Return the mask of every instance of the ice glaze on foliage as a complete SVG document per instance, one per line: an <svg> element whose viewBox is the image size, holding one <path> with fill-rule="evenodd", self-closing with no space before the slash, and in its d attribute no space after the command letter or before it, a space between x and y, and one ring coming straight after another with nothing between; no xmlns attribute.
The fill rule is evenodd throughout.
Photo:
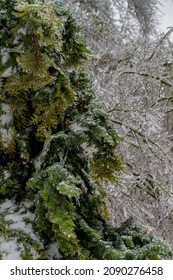
<svg viewBox="0 0 173 280"><path fill-rule="evenodd" d="M34 228L40 235L46 245L54 241L59 243L59 250L63 258L92 259L118 259L127 258L127 251L135 248L137 242L126 235L125 239L106 223L109 213L105 200L106 194L100 183L106 180L116 183L117 173L123 171L124 167L120 158L116 155L115 151L120 140L122 140L105 113L95 100L95 95L90 82L85 73L84 62L90 58L90 52L87 48L80 34L80 29L70 13L64 10L57 1L44 1L30 0L10 1L1 1L0 8L0 34L1 38L0 49L0 176L1 185L0 192L2 201L6 199L11 199L18 203L27 198L35 202L33 211L36 216L34 223ZM161 250L164 246L156 250L154 258L161 258ZM165 248L163 257L168 258L168 252ZM121 240L123 246L117 246L117 240ZM142 242L136 246L143 248L144 243ZM4 107L8 109L5 116ZM152 240L148 240L149 247ZM132 251L131 257L135 258Z"/></svg>

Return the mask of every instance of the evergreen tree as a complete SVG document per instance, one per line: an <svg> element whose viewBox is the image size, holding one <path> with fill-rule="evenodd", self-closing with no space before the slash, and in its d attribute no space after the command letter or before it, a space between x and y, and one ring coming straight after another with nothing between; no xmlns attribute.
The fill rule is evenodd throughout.
<svg viewBox="0 0 173 280"><path fill-rule="evenodd" d="M95 94L86 73L86 63L92 55L80 33L80 29L69 11L63 9L59 2L55 1L23 0L3 0L0 4L0 143L0 195L1 203L8 199L14 200L18 205L25 199L34 200L32 211L36 214L33 224L36 233L40 235L45 245L57 241L62 258L77 259L128 259L133 258L150 259L173 258L167 246L150 237L145 237L141 229L135 226L131 220L118 229L113 229L107 222L109 211L105 201L106 193L102 186L104 181L117 182L118 178L118 173L123 171L124 167L122 162L115 152L118 144L122 139L101 107L95 100ZM7 221L4 212L1 219L0 233L7 236L11 234L6 225ZM13 231L12 235L20 234L20 242L24 237L19 229L17 233ZM32 258L26 252L24 258ZM45 258L40 254L37 258ZM37 247L37 251L42 251ZM25 251L29 250L27 246Z"/></svg>

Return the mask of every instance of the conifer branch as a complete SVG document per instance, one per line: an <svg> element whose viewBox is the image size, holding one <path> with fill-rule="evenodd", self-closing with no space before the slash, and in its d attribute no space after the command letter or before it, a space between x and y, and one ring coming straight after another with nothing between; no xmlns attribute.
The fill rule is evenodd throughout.
<svg viewBox="0 0 173 280"><path fill-rule="evenodd" d="M33 40L35 52L36 61L36 65L39 66L41 62L41 54L39 48L38 40L37 36L33 33Z"/></svg>

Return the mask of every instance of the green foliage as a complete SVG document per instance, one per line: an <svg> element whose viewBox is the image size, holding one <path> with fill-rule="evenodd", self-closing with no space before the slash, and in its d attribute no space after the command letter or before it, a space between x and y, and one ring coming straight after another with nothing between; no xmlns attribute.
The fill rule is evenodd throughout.
<svg viewBox="0 0 173 280"><path fill-rule="evenodd" d="M84 194L80 184L81 184L80 179L76 177L60 164L55 163L43 171L38 172L36 176L30 179L27 184L28 188L34 190L39 190L36 202L37 223L37 228L40 232L44 231L46 240L46 234L50 235L50 231L57 238L61 253L67 257L83 258L85 254L85 248L81 248L76 232L80 226L89 239L99 240L101 236L97 228L95 229L88 225L86 221L91 215L90 223L92 222L95 227L97 222L100 227L100 223L97 218L103 219L105 216L107 219L107 208L103 200L103 194L96 185L90 186L92 194L88 195ZM45 217L49 222L51 226L47 229L47 224ZM85 220L80 217L84 216Z"/></svg>
<svg viewBox="0 0 173 280"><path fill-rule="evenodd" d="M74 22L69 12L64 12L58 4L55 6L51 3L41 3L34 0L32 5L24 1L15 1L13 6L5 7L10 17L6 17L6 12L2 3L1 20L1 45L0 60L1 88L4 88L1 92L1 99L10 102L10 107L12 115L12 121L8 125L12 132L11 138L16 139L15 133L21 132L22 128L35 127L35 136L45 138L49 137L52 131L63 118L64 110L72 104L74 99L74 91L69 79L69 74L66 69L66 64L82 64L84 57L87 58L86 48L82 40L79 41L76 32L79 28L76 23L68 24ZM73 49L74 44L77 49L78 56L74 56ZM69 47L70 51L66 51L67 37L68 33ZM4 150L8 143L3 143L1 139L2 146L0 150ZM1 120L1 128L4 129L4 124Z"/></svg>
<svg viewBox="0 0 173 280"><path fill-rule="evenodd" d="M77 259L123 259L131 257L156 258L167 257L166 249L162 245L150 242L153 241L143 237L135 230L128 232L129 224L121 231L113 228L106 223L109 215L109 210L105 201L106 193L102 186L102 181L118 182L118 173L124 170L123 163L115 152L119 142L123 140L111 123L107 115L96 101L94 92L90 81L85 72L84 63L89 59L91 55L80 34L80 29L70 13L66 10L56 1L18 0L14 1L2 1L0 5L0 122L0 194L2 198L13 199L18 203L27 197L34 201L34 212L36 216L33 228L40 236L46 246L53 241L57 242L62 258ZM27 259L31 258L31 250L26 241L22 243L25 248L22 258ZM20 235L21 240L24 235Z"/></svg>
<svg viewBox="0 0 173 280"><path fill-rule="evenodd" d="M45 215L48 220L52 226L52 230L59 243L59 247L62 252L67 256L72 256L76 255L76 253L80 254L80 249L77 237L74 230L75 226L74 222L75 218L75 212L76 208L72 200L73 197L77 199L81 191L75 185L79 182L64 168L58 164L54 164L54 165L47 168L47 169L28 181L28 187L34 189L39 189L39 197L43 202L45 210ZM43 216L42 212L43 210L39 204L36 210L38 214L38 217L40 217L40 210L41 212L41 217ZM38 229L43 230L44 227L40 220L37 225L42 226Z"/></svg>
<svg viewBox="0 0 173 280"><path fill-rule="evenodd" d="M32 225L32 221L28 218L25 216L28 215L21 212L25 210L17 206L13 203L11 203L11 207L4 209L4 211L3 212L1 208L0 224L1 224L0 230L0 234L1 238L0 242L4 242L8 245L6 246L2 246L3 250L0 254L0 259L4 257L9 249L8 246L16 247L17 252L18 251L17 255L20 255L22 259L29 260L33 259L33 257L34 257L38 259L44 259L48 258L46 253L43 249L43 247L39 239L34 236L32 232L31 235L26 229L28 223L28 229ZM25 227L24 228L20 228L21 223L25 225ZM19 220L19 226L17 229L17 220ZM17 218L15 214L15 213L18 208Z"/></svg>
<svg viewBox="0 0 173 280"><path fill-rule="evenodd" d="M115 247L124 253L123 259L127 259L146 260L150 260L173 259L173 253L169 245L157 239L150 235L146 235L145 230L139 225L135 224L135 223L131 217L119 227L115 229L109 225L108 225L105 238L112 242L113 247Z"/></svg>
<svg viewBox="0 0 173 280"><path fill-rule="evenodd" d="M13 161L10 159L7 165L1 170L0 171L0 198L4 198L7 197L9 198L18 197L18 200L20 197L24 197L27 195L25 187L25 183L28 177L29 170L29 166L27 165L24 166L21 162Z"/></svg>
<svg viewBox="0 0 173 280"><path fill-rule="evenodd" d="M97 180L102 182L103 181L106 179L107 179L107 181L114 183L117 179L118 181L117 175L117 171L118 173L123 171L122 161L121 160L118 156L113 153L111 154L112 153L107 154L107 152L98 152L94 154L93 161L92 169L93 175Z"/></svg>

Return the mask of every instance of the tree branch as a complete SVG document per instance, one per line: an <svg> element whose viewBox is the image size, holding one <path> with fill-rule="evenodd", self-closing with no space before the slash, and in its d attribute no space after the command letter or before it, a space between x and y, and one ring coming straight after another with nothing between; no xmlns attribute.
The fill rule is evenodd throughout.
<svg viewBox="0 0 173 280"><path fill-rule="evenodd" d="M134 133L140 136L143 140L145 144L148 144L149 143L153 145L159 149L170 162L172 162L172 161L163 150L159 145L152 140L145 136L145 134L144 134L138 130L128 125L126 125L122 122L113 120L111 119L112 122L120 125L123 125L129 129ZM152 149L151 148L150 146L149 148L152 152L153 153ZM163 160L158 157L158 154L157 156L162 162Z"/></svg>
<svg viewBox="0 0 173 280"><path fill-rule="evenodd" d="M39 66L41 62L41 54L39 48L38 40L36 35L33 33L33 40L35 52L36 61L36 65Z"/></svg>
<svg viewBox="0 0 173 280"><path fill-rule="evenodd" d="M157 77L151 74L146 73L142 72L142 73L134 71L125 71L123 72L122 72L114 79L118 79L121 75L128 74L133 74L142 76L150 78L157 80L161 81L159 82L167 86L172 87L173 85L167 80L160 78L162 77Z"/></svg>

